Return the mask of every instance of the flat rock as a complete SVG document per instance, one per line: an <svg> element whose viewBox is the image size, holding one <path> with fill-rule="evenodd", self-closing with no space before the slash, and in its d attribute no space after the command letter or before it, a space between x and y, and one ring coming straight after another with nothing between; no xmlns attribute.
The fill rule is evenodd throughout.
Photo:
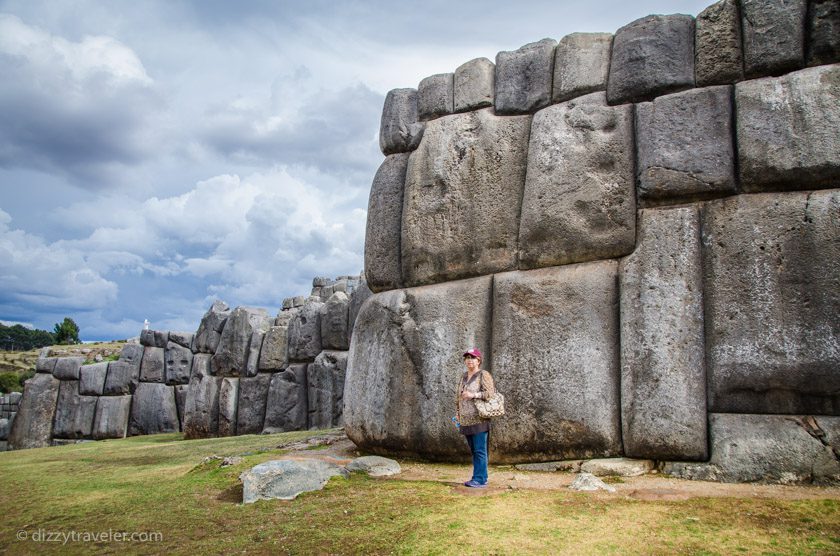
<svg viewBox="0 0 840 556"><path fill-rule="evenodd" d="M23 449L49 446L52 433L53 423L59 391L60 381L50 374L39 373L24 382L24 393L19 405L16 416L12 423L8 439L10 449Z"/></svg>
<svg viewBox="0 0 840 556"><path fill-rule="evenodd" d="M365 242L365 277L369 287L377 292L399 287L402 283L400 253L404 187L409 154L395 154L387 157L379 168L374 178L369 198Z"/></svg>
<svg viewBox="0 0 840 556"><path fill-rule="evenodd" d="M495 112L499 115L527 114L548 105L551 101L554 55L554 50L557 42L551 39L543 39L537 42L527 44L514 51L502 51L496 55L495 82Z"/></svg>
<svg viewBox="0 0 840 556"><path fill-rule="evenodd" d="M394 460L379 456L363 456L353 459L350 463L345 466L348 471L353 472L362 472L374 477L398 475L401 471L400 464Z"/></svg>
<svg viewBox="0 0 840 556"><path fill-rule="evenodd" d="M105 383L103 389L103 395L125 395L132 394L139 380L140 366L128 361L119 360L108 363L108 370Z"/></svg>
<svg viewBox="0 0 840 556"><path fill-rule="evenodd" d="M563 102L579 96L606 89L613 36L608 33L574 33L561 38L555 50L552 98L553 103Z"/></svg>
<svg viewBox="0 0 840 556"><path fill-rule="evenodd" d="M62 381L59 391L56 407L52 433L53 437L74 439L81 438L89 438L91 434L98 396L84 396L79 394L79 380L73 380Z"/></svg>
<svg viewBox="0 0 840 556"><path fill-rule="evenodd" d="M203 317L195 336L193 346L196 352L213 354L216 350L223 330L227 320L231 312L227 304L217 299Z"/></svg>
<svg viewBox="0 0 840 556"><path fill-rule="evenodd" d="M192 367L193 353L189 348L177 343L170 341L167 345L164 355L165 371L165 382L170 385L182 384L188 384Z"/></svg>
<svg viewBox="0 0 840 556"><path fill-rule="evenodd" d="M808 65L816 65L840 62L840 4L835 0L810 0L809 5L808 16L808 40L807 59Z"/></svg>
<svg viewBox="0 0 840 556"><path fill-rule="evenodd" d="M589 473L596 476L615 476L630 477L644 475L654 469L654 462L650 460L623 458L608 458L604 459L595 459L584 461L581 466L581 473Z"/></svg>
<svg viewBox="0 0 840 556"><path fill-rule="evenodd" d="M293 364L283 371L272 375L268 392L262 433L271 433L298 430L304 430L308 428L308 409L307 364Z"/></svg>
<svg viewBox="0 0 840 556"><path fill-rule="evenodd" d="M195 354L193 362L193 367L188 391L186 396L183 421L185 439L205 438L218 435L219 419L219 390L221 378L210 375L210 354Z"/></svg>
<svg viewBox="0 0 840 556"><path fill-rule="evenodd" d="M783 2L776 0L740 0L744 57L744 71L747 78L782 74L802 67L805 54L805 39L804 35L806 24L807 0L787 0Z"/></svg>
<svg viewBox="0 0 840 556"><path fill-rule="evenodd" d="M580 470L583 460L562 460L564 461L543 462L516 464L514 467L519 470L524 471L547 472L567 471L576 473L580 472Z"/></svg>
<svg viewBox="0 0 840 556"><path fill-rule="evenodd" d="M383 109L380 126L379 144L382 152L386 156L392 154L412 151L417 148L423 136L425 124L418 120L418 93L416 89L405 88L392 90L387 93Z"/></svg>
<svg viewBox="0 0 840 556"><path fill-rule="evenodd" d="M419 120L423 121L433 119L445 115L453 113L453 73L445 73L430 76L422 79L418 87L418 114Z"/></svg>
<svg viewBox="0 0 840 556"><path fill-rule="evenodd" d="M288 331L288 353L289 361L312 361L322 349L321 334L320 311L323 305L317 298L310 298L290 320Z"/></svg>
<svg viewBox="0 0 840 556"><path fill-rule="evenodd" d="M403 280L406 285L419 285L451 280L515 268L517 240L522 189L524 185L530 116L498 117L489 108L441 118L428 123L423 142L410 157L407 169L401 239Z"/></svg>
<svg viewBox="0 0 840 556"><path fill-rule="evenodd" d="M89 365L84 365L80 367L80 394L85 395L94 395L98 396L103 394L104 387L107 375L108 367L108 362L102 362Z"/></svg>
<svg viewBox="0 0 840 556"><path fill-rule="evenodd" d="M236 422L236 434L259 434L263 429L266 407L266 403L271 375L263 372L254 377L241 378L239 382L239 392Z"/></svg>
<svg viewBox="0 0 840 556"><path fill-rule="evenodd" d="M519 269L538 268L621 256L631 253L635 243L635 212L633 114L631 105L608 107L601 91L541 110L534 117L529 148L519 236Z"/></svg>
<svg viewBox="0 0 840 556"><path fill-rule="evenodd" d="M237 434L237 411L239 388L239 378L223 377L220 383L219 392L219 421L218 432L219 436L233 436Z"/></svg>
<svg viewBox="0 0 840 556"><path fill-rule="evenodd" d="M287 351L288 331L288 325L282 326L273 326L269 328L263 340L258 367L259 371L275 371L286 367L288 363Z"/></svg>
<svg viewBox="0 0 840 556"><path fill-rule="evenodd" d="M140 381L145 382L154 382L161 383L165 382L165 348L145 346L140 372Z"/></svg>
<svg viewBox="0 0 840 556"><path fill-rule="evenodd" d="M453 91L455 112L463 112L493 106L494 102L495 76L495 64L486 58L476 58L461 65L454 72Z"/></svg>
<svg viewBox="0 0 840 556"><path fill-rule="evenodd" d="M80 368L85 362L85 357L58 357L53 370L53 376L61 380L79 380Z"/></svg>
<svg viewBox="0 0 840 556"><path fill-rule="evenodd" d="M129 435L153 434L180 431L180 422L178 416L174 391L174 387L160 383L140 382L135 391L132 399L128 430Z"/></svg>
<svg viewBox="0 0 840 556"><path fill-rule="evenodd" d="M569 486L569 490L580 491L593 491L604 490L610 492L616 492L615 488L605 483L600 479L589 473L583 473L579 474Z"/></svg>
<svg viewBox="0 0 840 556"><path fill-rule="evenodd" d="M697 17L695 24L695 78L697 87L727 84L743 80L743 56L740 19L738 6L736 0L722 0L704 9Z"/></svg>
<svg viewBox="0 0 840 556"><path fill-rule="evenodd" d="M243 503L246 504L261 500L279 499L284 500L291 500L304 492L321 490L333 475L347 478L347 471L335 464L320 460L274 460L262 463L241 474L240 479L243 484Z"/></svg>
<svg viewBox="0 0 840 556"><path fill-rule="evenodd" d="M91 436L94 440L99 440L113 438L122 438L126 437L132 396L103 396L97 401Z"/></svg>

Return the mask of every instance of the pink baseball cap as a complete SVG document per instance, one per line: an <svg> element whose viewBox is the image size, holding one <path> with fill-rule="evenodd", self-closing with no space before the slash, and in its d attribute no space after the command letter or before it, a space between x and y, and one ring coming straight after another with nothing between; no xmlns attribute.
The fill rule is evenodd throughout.
<svg viewBox="0 0 840 556"><path fill-rule="evenodd" d="M470 349L463 353L464 357L465 356L469 355L477 358L484 359L480 350L476 348L470 348Z"/></svg>

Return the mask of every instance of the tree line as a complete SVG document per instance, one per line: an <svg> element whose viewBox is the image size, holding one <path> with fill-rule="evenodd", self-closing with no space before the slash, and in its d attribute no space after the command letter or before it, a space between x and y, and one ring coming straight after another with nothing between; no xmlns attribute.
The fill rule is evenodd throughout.
<svg viewBox="0 0 840 556"><path fill-rule="evenodd" d="M53 332L44 330L27 328L19 324L7 326L0 323L0 349L10 351L26 351L52 345L63 344L79 344L79 327L71 318L67 317L60 323L56 323Z"/></svg>

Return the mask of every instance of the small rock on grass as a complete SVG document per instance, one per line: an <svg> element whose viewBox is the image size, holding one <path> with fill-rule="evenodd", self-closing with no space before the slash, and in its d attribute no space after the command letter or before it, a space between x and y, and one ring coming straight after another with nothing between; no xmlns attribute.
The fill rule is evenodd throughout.
<svg viewBox="0 0 840 556"><path fill-rule="evenodd" d="M258 500L278 499L291 500L304 492L321 490L332 476L339 475L347 477L348 473L346 469L335 464L320 460L271 460L258 465L240 474L240 479L243 484L243 504L252 503Z"/></svg>
<svg viewBox="0 0 840 556"><path fill-rule="evenodd" d="M364 472L373 477L395 475L401 473L401 468L398 462L394 460L378 456L364 456L355 459L346 466L346 469L351 472L358 471Z"/></svg>
<svg viewBox="0 0 840 556"><path fill-rule="evenodd" d="M583 472L578 475L569 487L569 489L577 491L591 491L604 490L610 492L616 492L615 488L605 483L600 479L589 473Z"/></svg>

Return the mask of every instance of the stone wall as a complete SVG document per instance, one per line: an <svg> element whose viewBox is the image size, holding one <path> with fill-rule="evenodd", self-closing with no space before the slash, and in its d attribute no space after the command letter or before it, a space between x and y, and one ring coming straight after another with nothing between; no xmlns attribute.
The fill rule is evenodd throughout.
<svg viewBox="0 0 840 556"><path fill-rule="evenodd" d="M232 309L218 301L208 310L195 333L143 330L138 343L125 344L118 360L86 364L84 357L40 357L36 365L37 376L27 381L13 425L0 416L0 430L12 449L28 448L135 435L182 431L190 438L334 427L342 424L344 375L352 325L361 303L371 294L362 276L344 276L337 279L315 278L311 296L286 299L277 317L270 317L266 310L242 307ZM6 397L0 399L0 412L6 409Z"/></svg>
<svg viewBox="0 0 840 556"><path fill-rule="evenodd" d="M6 451L8 448L8 436L12 425L18 410L19 405L22 394L18 392L10 392L12 393L0 396L0 451Z"/></svg>
<svg viewBox="0 0 840 556"><path fill-rule="evenodd" d="M612 35L575 33L557 41L545 39L496 56L495 62L481 58L386 95L379 143L385 158L370 191L364 271L375 294L359 314L349 356L345 394L345 424L349 437L366 450L447 459L465 455L463 443L451 422L463 350L474 345L486 352L485 363L508 401L508 415L496 421L491 438L491 461L513 462L623 455L669 462L668 471L684 476L739 480L809 481L840 477L838 461L840 405L840 125L840 12L831 1L722 0L697 15L651 15L628 24Z"/></svg>

